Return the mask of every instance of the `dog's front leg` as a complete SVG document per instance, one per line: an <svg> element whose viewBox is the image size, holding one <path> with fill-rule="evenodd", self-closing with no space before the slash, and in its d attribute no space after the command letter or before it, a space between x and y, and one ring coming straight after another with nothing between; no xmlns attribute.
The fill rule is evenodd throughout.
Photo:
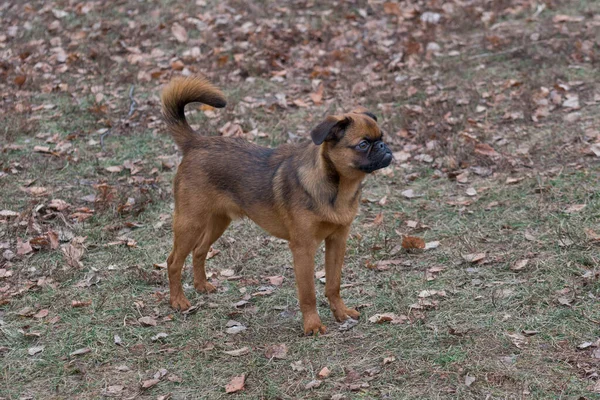
<svg viewBox="0 0 600 400"><path fill-rule="evenodd" d="M356 319L360 316L360 313L354 309L346 307L340 295L341 273L345 254L347 238L350 230L350 226L346 226L339 229L325 239L326 248L325 265L326 279L325 294L329 301L331 309L337 321L341 322L350 317Z"/></svg>
<svg viewBox="0 0 600 400"><path fill-rule="evenodd" d="M303 318L304 334L311 334L324 333L326 328L321 322L316 306L316 298L314 280L314 259L316 252L317 244L311 241L305 239L296 241L293 239L290 243L290 248L292 252L294 261L294 269L299 301Z"/></svg>

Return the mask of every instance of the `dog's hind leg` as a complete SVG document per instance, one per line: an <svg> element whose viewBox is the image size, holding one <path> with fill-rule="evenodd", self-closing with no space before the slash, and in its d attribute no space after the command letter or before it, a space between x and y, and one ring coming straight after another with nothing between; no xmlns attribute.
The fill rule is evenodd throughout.
<svg viewBox="0 0 600 400"><path fill-rule="evenodd" d="M182 271L185 260L198 240L198 230L197 226L192 226L181 223L176 218L173 225L174 229L174 244L173 249L167 260L170 292L170 303L172 307L176 309L185 310L189 308L191 304L185 296L183 290L181 279Z"/></svg>
<svg viewBox="0 0 600 400"><path fill-rule="evenodd" d="M202 233L202 234L194 249L193 255L194 286L197 291L209 293L217 289L207 281L205 267L206 258L211 246L224 232L232 220L227 216L221 216L213 215L208 222Z"/></svg>

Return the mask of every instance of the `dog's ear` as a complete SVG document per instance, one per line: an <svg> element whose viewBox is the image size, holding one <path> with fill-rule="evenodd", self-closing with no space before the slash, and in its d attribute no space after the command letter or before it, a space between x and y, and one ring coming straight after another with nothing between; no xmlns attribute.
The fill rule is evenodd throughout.
<svg viewBox="0 0 600 400"><path fill-rule="evenodd" d="M375 121L376 122L377 122L377 118L374 114L364 107L360 106L357 107L351 111L352 113L363 114L369 117Z"/></svg>
<svg viewBox="0 0 600 400"><path fill-rule="evenodd" d="M316 145L321 145L324 141L339 140L343 137L344 131L351 122L351 118L344 116L328 116L325 120L315 127L311 132L311 138Z"/></svg>

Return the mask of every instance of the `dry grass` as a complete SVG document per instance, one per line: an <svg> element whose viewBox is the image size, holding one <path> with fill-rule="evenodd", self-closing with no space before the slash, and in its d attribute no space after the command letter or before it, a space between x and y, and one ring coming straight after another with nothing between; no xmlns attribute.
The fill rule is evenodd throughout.
<svg viewBox="0 0 600 400"><path fill-rule="evenodd" d="M318 280L318 308L330 332L320 337L302 337L289 249L247 221L235 222L214 247L221 252L207 262L220 291L210 296L194 293L188 268L186 294L199 309L191 314L174 313L168 306L167 275L152 264L164 262L171 246L172 171L158 156L176 157L175 147L158 121L157 81L137 81L139 70L155 68L144 64L111 69L112 41L120 37L131 47L149 39L156 47L180 56L190 45L177 44L155 27L162 22L170 26L178 12L195 15L205 8L166 2L175 7L152 17L150 4L124 1L113 7L97 7L88 15L71 14L62 20L64 32L73 32L101 20L107 28L97 41L80 44L82 54L92 48L98 53L93 64L76 64L61 79L71 85L103 85L109 107L97 114L95 95L55 92L34 96L46 80L35 74L19 92L12 82L16 67L2 67L12 91L5 110L24 104L28 111L1 113L3 141L23 148L3 148L0 207L21 213L0 223L0 240L16 253L16 238L29 239L50 229L86 237L82 268L69 267L60 251L41 250L0 263L12 276L0 279L0 356L0 398L155 398L170 394L173 399L264 398L446 398L593 398L599 366L594 346L579 351L578 344L597 341L600 297L598 241L590 240L590 231L600 232L599 160L584 153L598 130L598 69L594 58L577 61L578 41L590 39L587 25L599 11L596 2L560 3L527 23L531 10L498 18L494 31L482 23L466 24L464 19L482 16L475 8L462 8L440 28L422 28L425 36L444 45L444 55L420 58L416 65L378 73L382 83L359 95L351 91L365 65L387 57L374 38L364 58L339 62L340 75L325 79L329 98L325 105L307 108L249 107L244 98L262 99L283 91L291 101L313 91L308 73L288 59L289 76L284 84L270 79L269 64L254 63L249 49L241 65L226 64L219 73L217 55L209 54L192 67L211 72L229 95L230 107L211 119L192 109L192 121L214 133L227 121L238 121L246 132L255 128L269 135L256 141L270 146L304 134L326 113L361 102L375 110L396 151L409 152L411 159L367 180L360 214L353 227L344 270L343 294L349 304L361 307L363 318L355 328L341 332L331 316ZM282 43L318 45L331 39L331 23L303 13L301 5L289 4L275 43L272 36L250 43L275 60ZM561 107L537 124L530 119L536 108L531 99L541 86L551 88L559 82L571 85L582 106L577 120L565 121ZM190 39L227 37L224 28L234 37L245 20L261 23L263 3L227 3L244 13L244 18L190 33ZM412 254L398 249L403 234L441 242L437 249ZM53 135L77 149L57 156L31 151ZM557 33L554 15L586 15L586 21L570 27L581 36ZM268 296L252 296L245 308L232 305L268 284L264 277L282 275L285 281ZM26 50L46 32L36 26L3 47ZM367 318L384 311L408 316L408 322L398 325L368 323ZM140 37L122 37L116 26L127 18L149 24L138 28ZM297 38L287 29L305 19L321 36ZM128 160L139 160L140 173L109 173L105 168ZM223 390L232 377L246 373L246 390L233 396ZM425 289L446 291L425 309L413 308ZM328 18L348 22L360 7L345 3ZM266 348L284 342L289 350L284 360L266 358ZM71 203L71 210L50 213L43 207L54 197ZM76 223L68 215L80 206L94 208L93 217ZM471 136L500 152L498 159L480 154ZM249 328L238 335L226 334L226 323L233 318ZM169 373L148 390L139 387L163 367ZM129 87L136 85L137 112L129 118ZM386 17L378 4L359 25ZM467 263L462 255L485 252L486 258L478 264ZM398 260L385 271L366 267L380 260ZM6 8L1 18L14 22L21 5ZM50 312L42 318L20 315L25 307ZM48 187L50 194L37 197L26 192L27 187ZM135 240L137 246L109 245L123 236ZM250 353L236 358L222 352L248 347ZM158 326L144 327L137 320L152 315ZM445 268L430 281L426 272L435 266ZM409 200L400 193L409 188L422 196ZM100 134L110 121L112 129L100 147ZM232 268L238 278L228 280L218 273ZM31 111L31 106L53 103L54 109ZM318 389L304 389L314 378L323 380ZM510 269L522 259L530 260L522 271ZM237 67L255 79L244 80L233 72ZM73 301L92 301L88 307L72 308ZM332 370L329 378L317 378L324 366ZM579 212L565 213L571 205L586 204ZM102 200L92 204L81 199L91 194ZM44 345L43 352L30 356L28 349ZM456 175L468 172L466 183L457 182ZM162 331L169 336L154 342L151 338ZM84 355L69 355L80 348L91 349ZM464 193L470 186L478 191L473 198ZM539 43L529 41L532 32L540 34ZM407 105L420 105L424 111L415 113ZM243 50L223 48L231 57ZM480 177L481 168L489 168L491 175ZM51 15L42 14L39 21L50 22ZM135 199L133 207L124 207L129 197ZM520 83L502 88L511 78ZM522 110L522 119L509 115ZM383 212L381 224L372 223Z"/></svg>

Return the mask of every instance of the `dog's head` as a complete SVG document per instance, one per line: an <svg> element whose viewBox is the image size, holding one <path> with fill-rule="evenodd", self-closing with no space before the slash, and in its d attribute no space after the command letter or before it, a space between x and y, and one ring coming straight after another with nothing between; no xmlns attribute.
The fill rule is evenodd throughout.
<svg viewBox="0 0 600 400"><path fill-rule="evenodd" d="M337 171L344 176L355 176L361 173L370 173L376 170L389 166L392 160L392 152L383 141L383 135L378 125L376 116L365 109L361 107L345 114L328 116L325 120L312 130L311 135L314 144L322 146L323 153L335 166Z"/></svg>

